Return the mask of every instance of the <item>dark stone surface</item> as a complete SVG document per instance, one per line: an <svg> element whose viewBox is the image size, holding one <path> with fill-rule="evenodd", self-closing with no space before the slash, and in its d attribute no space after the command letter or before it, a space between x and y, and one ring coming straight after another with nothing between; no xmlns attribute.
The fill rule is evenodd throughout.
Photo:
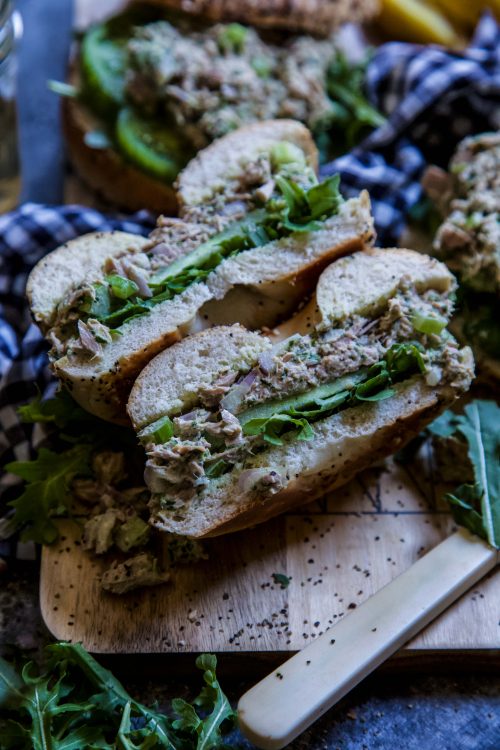
<svg viewBox="0 0 500 750"><path fill-rule="evenodd" d="M498 671L491 670L481 674L476 670L462 671L455 675L445 674L437 665L423 674L408 671L395 675L377 673L367 680L292 745L297 750L395 750L400 747L406 750L500 750L500 677ZM25 22L25 36L21 50L20 95L21 137L24 185L23 199L45 202L61 201L64 157L58 118L58 100L46 88L48 78L63 79L70 40L71 0L17 0ZM15 562L0 578L0 651L4 654L20 648L35 656L51 639L42 622L38 607L38 566L32 562ZM128 688L144 702L158 700L162 705L172 696L191 695L199 686L192 669L193 678L173 678L166 658L163 679L149 681L125 655L115 666ZM233 700L249 685L242 666L238 677L225 677L224 686ZM235 734L230 744L234 747L251 747Z"/></svg>

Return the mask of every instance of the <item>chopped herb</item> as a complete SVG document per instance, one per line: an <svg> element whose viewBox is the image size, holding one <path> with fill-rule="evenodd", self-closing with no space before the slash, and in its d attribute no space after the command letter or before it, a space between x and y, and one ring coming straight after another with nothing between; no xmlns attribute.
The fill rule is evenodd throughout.
<svg viewBox="0 0 500 750"><path fill-rule="evenodd" d="M139 288L135 282L127 278L122 277L116 274L106 276L106 280L113 295L119 299L125 300L138 292Z"/></svg>
<svg viewBox="0 0 500 750"><path fill-rule="evenodd" d="M137 434L141 441L145 443L150 442L161 444L166 442L173 436L174 432L173 423L169 417L165 415L149 425Z"/></svg>
<svg viewBox="0 0 500 750"><path fill-rule="evenodd" d="M75 98L79 96L79 90L73 85L64 82L53 80L49 80L47 83L48 88L54 93L64 97L71 98Z"/></svg>
<svg viewBox="0 0 500 750"><path fill-rule="evenodd" d="M240 54L244 51L248 30L243 26L238 23L232 23L222 27L218 37L218 41L219 49L224 53L233 53Z"/></svg>
<svg viewBox="0 0 500 750"><path fill-rule="evenodd" d="M289 586L291 579L287 576L285 574L279 573L273 573L272 575L274 582L281 585L281 587L285 589Z"/></svg>
<svg viewBox="0 0 500 750"><path fill-rule="evenodd" d="M211 464L206 468L205 472L207 477L211 478L216 478L221 476L227 472L232 467L227 462L222 459L220 459L215 462Z"/></svg>
<svg viewBox="0 0 500 750"><path fill-rule="evenodd" d="M446 326L447 322L446 318L436 315L426 315L417 312L412 315L411 320L412 325L415 330L421 333L439 335Z"/></svg>

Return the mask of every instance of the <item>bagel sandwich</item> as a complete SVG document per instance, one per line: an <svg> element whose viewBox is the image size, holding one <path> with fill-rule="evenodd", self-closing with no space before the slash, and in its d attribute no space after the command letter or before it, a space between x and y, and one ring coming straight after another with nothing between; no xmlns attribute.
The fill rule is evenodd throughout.
<svg viewBox="0 0 500 750"><path fill-rule="evenodd" d="M317 152L308 130L298 122L281 120L249 125L213 143L187 166L179 180L180 219L161 218L148 240L122 233L93 233L71 241L43 258L29 276L27 291L33 316L51 344L50 358L54 372L83 408L109 421L127 422L125 406L133 380L155 355L185 335L214 324L241 323L250 328L272 326L289 315L313 289L320 273L331 260L374 243L373 223L367 192L346 201L341 197L336 177L319 183L316 176Z"/></svg>
<svg viewBox="0 0 500 750"><path fill-rule="evenodd" d="M277 118L293 118L307 125L324 148L327 157L352 144L352 138L381 123L382 117L371 108L362 91L362 63L349 63L333 38L322 39L309 36L310 31L327 38L341 22L374 15L376 0L361 0L353 4L345 0L295 0L284 7L280 0L269 5L246 1L177 2L130 3L122 12L84 31L69 70L68 84L52 83L54 91L63 95L62 110L63 127L70 159L83 180L106 200L129 210L148 208L154 212L176 215L175 178L193 154L214 140L246 124ZM280 25L282 31L265 30Z"/></svg>
<svg viewBox="0 0 500 750"><path fill-rule="evenodd" d="M215 536L247 528L309 501L350 480L357 472L398 450L470 387L474 365L469 347L461 349L446 327L452 311L452 294L457 283L444 264L413 251L400 249L372 249L339 259L322 273L313 300L300 314L268 336L246 330L239 325L214 327L186 338L153 359L134 382L127 407L133 425L146 452L145 480L151 492L151 524L161 530L194 538Z"/></svg>

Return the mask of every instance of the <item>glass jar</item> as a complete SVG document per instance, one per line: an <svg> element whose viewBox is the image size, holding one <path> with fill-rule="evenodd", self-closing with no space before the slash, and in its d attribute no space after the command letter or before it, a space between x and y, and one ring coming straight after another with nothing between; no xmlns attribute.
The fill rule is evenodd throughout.
<svg viewBox="0 0 500 750"><path fill-rule="evenodd" d="M18 203L21 185L19 163L17 124L16 92L17 84L17 69L16 44L22 33L22 23L20 15L13 10L10 0L0 0L0 213L10 210Z"/></svg>

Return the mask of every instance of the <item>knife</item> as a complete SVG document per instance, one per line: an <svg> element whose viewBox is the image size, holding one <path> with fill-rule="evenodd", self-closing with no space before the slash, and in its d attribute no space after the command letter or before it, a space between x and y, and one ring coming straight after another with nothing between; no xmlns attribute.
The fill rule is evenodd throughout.
<svg viewBox="0 0 500 750"><path fill-rule="evenodd" d="M499 559L499 551L464 528L460 528L401 574L377 592L313 642L288 660L244 694L238 703L238 718L241 731L252 743L263 750L280 750L300 734L374 670L495 567Z"/></svg>

